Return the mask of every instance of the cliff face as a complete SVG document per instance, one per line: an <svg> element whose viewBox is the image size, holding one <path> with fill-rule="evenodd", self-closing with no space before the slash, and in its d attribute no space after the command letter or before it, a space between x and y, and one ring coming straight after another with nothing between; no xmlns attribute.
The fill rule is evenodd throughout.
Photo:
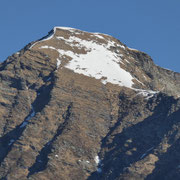
<svg viewBox="0 0 180 180"><path fill-rule="evenodd" d="M180 74L156 66L148 55L142 52L128 48L118 40L110 36L97 33L90 33L70 28L56 27L45 37L28 45L23 49L10 57L0 65L0 161L0 179L16 179L53 179L67 180L75 179L110 179L180 179L180 159L179 155L180 145L179 139L180 135Z"/></svg>

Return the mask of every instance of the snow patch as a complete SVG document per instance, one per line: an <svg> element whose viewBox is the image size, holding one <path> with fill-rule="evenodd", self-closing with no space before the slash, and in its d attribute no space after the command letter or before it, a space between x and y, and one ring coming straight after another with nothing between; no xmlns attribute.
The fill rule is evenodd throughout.
<svg viewBox="0 0 180 180"><path fill-rule="evenodd" d="M14 138L13 140L12 138L8 144L9 146L12 145L13 142L15 142Z"/></svg>
<svg viewBox="0 0 180 180"><path fill-rule="evenodd" d="M101 167L100 169L99 167L97 170L98 173L101 173L102 171Z"/></svg>
<svg viewBox="0 0 180 180"><path fill-rule="evenodd" d="M45 81L50 81L51 79L51 77L50 77ZM38 94L39 96L39 93Z"/></svg>
<svg viewBox="0 0 180 180"><path fill-rule="evenodd" d="M50 49L57 50L57 49L51 46L50 46L44 45L46 46L41 46L40 49Z"/></svg>
<svg viewBox="0 0 180 180"><path fill-rule="evenodd" d="M96 33L94 33L94 37L95 36L100 39L103 39L104 41L104 37L100 34Z"/></svg>
<svg viewBox="0 0 180 180"><path fill-rule="evenodd" d="M25 127L28 123L27 121L24 121L20 127L21 128Z"/></svg>
<svg viewBox="0 0 180 180"><path fill-rule="evenodd" d="M133 78L142 85L145 86L143 83L136 78Z"/></svg>
<svg viewBox="0 0 180 180"><path fill-rule="evenodd" d="M144 74L143 76L146 81L147 79L145 75Z"/></svg>
<svg viewBox="0 0 180 180"><path fill-rule="evenodd" d="M61 64L61 60L57 59L57 70L59 68Z"/></svg>
<svg viewBox="0 0 180 180"><path fill-rule="evenodd" d="M129 50L136 51L140 51L138 50L133 48L127 47Z"/></svg>
<svg viewBox="0 0 180 180"><path fill-rule="evenodd" d="M26 121L28 121L33 117L35 116L35 112L33 106L31 106L31 113L26 119Z"/></svg>
<svg viewBox="0 0 180 180"><path fill-rule="evenodd" d="M99 156L95 156L94 160L98 166L99 162L100 164L100 160Z"/></svg>
<svg viewBox="0 0 180 180"><path fill-rule="evenodd" d="M120 63L122 63L122 59L115 53L109 50L110 46L115 46L115 42L110 41L106 44L101 45L91 41L83 40L77 37L71 37L68 39L63 39L72 46L73 42L75 47L76 46L85 49L87 53L85 54L77 54L71 51L66 51L61 49L57 49L51 46L42 46L39 48L47 48L55 50L59 52L60 56L66 55L72 58L72 59L65 67L72 70L76 73L102 80L103 78L103 83L105 84L109 82L113 84L118 84L116 85L124 86L130 88L132 88L133 82L133 78L130 73L126 71L120 67Z"/></svg>
<svg viewBox="0 0 180 180"><path fill-rule="evenodd" d="M124 59L129 65L130 63L127 59Z"/></svg>
<svg viewBox="0 0 180 180"><path fill-rule="evenodd" d="M127 48L125 46L118 44L118 46L125 50Z"/></svg>
<svg viewBox="0 0 180 180"><path fill-rule="evenodd" d="M74 28L68 27L64 27L56 26L55 29L59 29L70 30L77 30Z"/></svg>
<svg viewBox="0 0 180 180"><path fill-rule="evenodd" d="M97 172L100 173L102 172L101 163L101 161L98 155L96 157L95 155L94 161L96 162L97 168Z"/></svg>
<svg viewBox="0 0 180 180"><path fill-rule="evenodd" d="M145 153L139 158L142 159L146 156L146 153Z"/></svg>
<svg viewBox="0 0 180 180"><path fill-rule="evenodd" d="M148 152L154 149L154 147L152 147L146 151L140 158L141 159L142 159L146 156Z"/></svg>
<svg viewBox="0 0 180 180"><path fill-rule="evenodd" d="M160 92L158 91L147 90L139 89L133 89L139 93L136 95L141 95L145 97L146 97L147 100L151 98L156 94Z"/></svg>

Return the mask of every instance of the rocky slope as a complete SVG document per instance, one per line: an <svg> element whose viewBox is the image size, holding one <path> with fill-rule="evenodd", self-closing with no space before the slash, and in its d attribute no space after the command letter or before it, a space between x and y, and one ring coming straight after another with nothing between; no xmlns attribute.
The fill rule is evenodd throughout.
<svg viewBox="0 0 180 180"><path fill-rule="evenodd" d="M156 66L148 54L129 48L118 40L108 35L97 33L90 33L71 28L55 27L47 36L28 45L20 51L7 58L7 60L0 64L0 173L0 179L16 180L27 179L37 180L44 179L75 180L80 179L97 180L112 180L121 179L125 180L138 179L144 179L148 180L155 179L180 179L180 159L179 155L180 145L180 74Z"/></svg>

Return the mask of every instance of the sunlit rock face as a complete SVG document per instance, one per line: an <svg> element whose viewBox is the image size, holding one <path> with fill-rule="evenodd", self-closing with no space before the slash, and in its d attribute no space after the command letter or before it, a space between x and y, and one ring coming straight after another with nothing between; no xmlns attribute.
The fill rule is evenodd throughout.
<svg viewBox="0 0 180 180"><path fill-rule="evenodd" d="M180 161L179 155L180 117L180 74L155 65L150 57L146 54L137 50L129 48L118 40L106 34L85 32L77 29L61 27L55 27L47 36L29 44L24 48L11 56L7 60L0 64L0 151L0 179L53 179L67 180L76 179L110 179L179 179Z"/></svg>

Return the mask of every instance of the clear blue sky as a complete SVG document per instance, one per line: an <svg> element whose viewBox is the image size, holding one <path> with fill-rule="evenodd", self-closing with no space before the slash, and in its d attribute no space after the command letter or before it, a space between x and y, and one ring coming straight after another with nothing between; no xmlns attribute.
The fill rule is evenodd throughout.
<svg viewBox="0 0 180 180"><path fill-rule="evenodd" d="M72 27L92 32L100 32L112 35L128 46L145 52L149 54L157 65L174 70L175 71L180 72L180 60L179 56L180 52L180 0L0 0L0 61L4 60L13 53L24 47L28 43L38 39L45 35L55 26L65 26Z"/></svg>

